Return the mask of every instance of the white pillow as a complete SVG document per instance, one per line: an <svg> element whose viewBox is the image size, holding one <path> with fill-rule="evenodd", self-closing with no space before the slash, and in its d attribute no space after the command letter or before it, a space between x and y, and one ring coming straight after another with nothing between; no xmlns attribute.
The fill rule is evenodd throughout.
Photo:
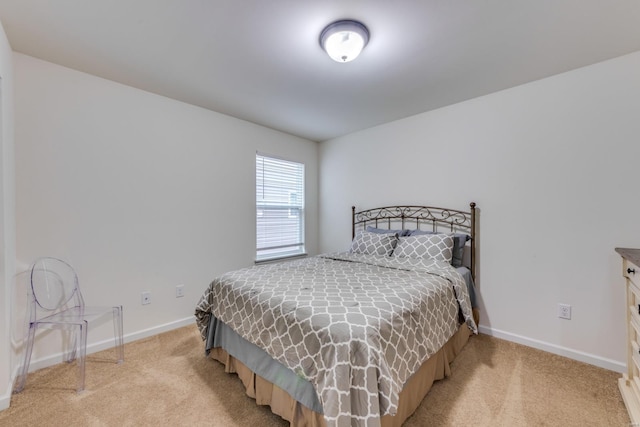
<svg viewBox="0 0 640 427"><path fill-rule="evenodd" d="M397 245L393 253L393 257L403 257L431 259L451 263L453 246L454 242L451 235L441 234L430 234L426 235L419 235L404 237L400 237Z"/></svg>
<svg viewBox="0 0 640 427"><path fill-rule="evenodd" d="M352 242L350 252L360 254L377 255L390 256L393 252L398 240L397 234L386 234L374 233L363 230L358 232Z"/></svg>

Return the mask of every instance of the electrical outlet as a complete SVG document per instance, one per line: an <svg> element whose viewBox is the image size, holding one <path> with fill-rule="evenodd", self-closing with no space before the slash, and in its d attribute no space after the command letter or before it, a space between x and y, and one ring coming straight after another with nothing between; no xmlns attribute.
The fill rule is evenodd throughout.
<svg viewBox="0 0 640 427"><path fill-rule="evenodd" d="M571 305L559 303L558 306L558 317L563 319L567 319L570 320L571 318Z"/></svg>
<svg viewBox="0 0 640 427"><path fill-rule="evenodd" d="M183 297L184 295L184 284L181 284L176 286L176 298Z"/></svg>
<svg viewBox="0 0 640 427"><path fill-rule="evenodd" d="M142 305L146 305L151 303L151 295L149 291L145 291L141 293L141 303Z"/></svg>

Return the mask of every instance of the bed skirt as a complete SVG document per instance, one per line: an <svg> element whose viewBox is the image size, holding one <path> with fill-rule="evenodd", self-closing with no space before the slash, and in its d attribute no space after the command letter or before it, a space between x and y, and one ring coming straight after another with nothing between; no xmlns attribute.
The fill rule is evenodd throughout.
<svg viewBox="0 0 640 427"><path fill-rule="evenodd" d="M237 374L244 384L247 395L255 400L258 405L269 405L273 413L290 422L293 427L326 427L323 415L310 409L293 399L286 391L251 371L248 367L221 348L212 348L210 353L211 357L225 365L225 372ZM462 324L454 336L435 354L424 363L416 374L409 379L399 396L398 412L394 416L386 415L381 418L381 427L400 427L413 413L418 407L430 389L434 381L450 375L450 364L460 352L469 339L471 332L466 324Z"/></svg>

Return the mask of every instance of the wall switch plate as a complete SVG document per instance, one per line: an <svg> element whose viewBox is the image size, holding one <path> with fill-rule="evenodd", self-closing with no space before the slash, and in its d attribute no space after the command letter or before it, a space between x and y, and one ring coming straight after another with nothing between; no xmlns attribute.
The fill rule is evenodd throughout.
<svg viewBox="0 0 640 427"><path fill-rule="evenodd" d="M183 297L184 295L184 284L181 284L176 286L176 298Z"/></svg>
<svg viewBox="0 0 640 427"><path fill-rule="evenodd" d="M142 305L146 305L151 303L151 295L149 291L143 291L141 295L141 303Z"/></svg>
<svg viewBox="0 0 640 427"><path fill-rule="evenodd" d="M571 318L571 305L559 303L558 306L558 317L563 319L567 319L570 320Z"/></svg>

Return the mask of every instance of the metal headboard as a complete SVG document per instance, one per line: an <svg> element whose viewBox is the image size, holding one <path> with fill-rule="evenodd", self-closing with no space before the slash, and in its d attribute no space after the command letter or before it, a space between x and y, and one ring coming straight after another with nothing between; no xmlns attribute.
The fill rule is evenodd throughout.
<svg viewBox="0 0 640 427"><path fill-rule="evenodd" d="M469 212L452 209L423 206L392 206L376 208L357 212L355 206L352 206L352 240L355 236L357 228L364 229L368 226L390 229L419 229L440 232L462 232L471 236L470 244L470 268L472 276L476 280L476 202L471 202Z"/></svg>

